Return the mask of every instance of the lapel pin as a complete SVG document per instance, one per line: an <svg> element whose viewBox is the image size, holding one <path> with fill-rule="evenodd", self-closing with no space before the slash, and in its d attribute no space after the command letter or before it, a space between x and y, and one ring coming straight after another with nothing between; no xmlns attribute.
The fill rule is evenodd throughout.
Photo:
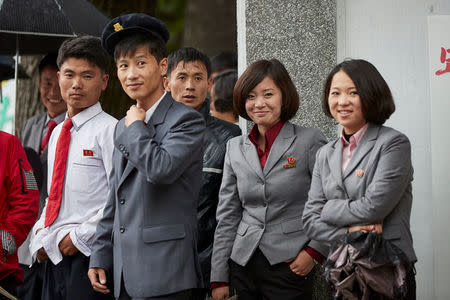
<svg viewBox="0 0 450 300"><path fill-rule="evenodd" d="M293 157L287 157L287 160L288 164L283 165L283 168L287 169L288 168L292 168L296 167L295 162L295 158Z"/></svg>
<svg viewBox="0 0 450 300"><path fill-rule="evenodd" d="M356 176L361 177L364 175L364 170L360 169L357 169L356 172Z"/></svg>
<svg viewBox="0 0 450 300"><path fill-rule="evenodd" d="M92 150L84 149L83 150L83 156L94 156L93 152Z"/></svg>

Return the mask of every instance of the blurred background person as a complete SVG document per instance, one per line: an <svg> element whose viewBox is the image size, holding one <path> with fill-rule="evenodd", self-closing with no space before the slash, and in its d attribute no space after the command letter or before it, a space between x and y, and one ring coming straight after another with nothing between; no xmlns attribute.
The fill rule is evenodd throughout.
<svg viewBox="0 0 450 300"><path fill-rule="evenodd" d="M210 110L211 115L222 120L239 125L239 118L237 113L234 109L233 104L233 93L234 87L238 78L237 71L232 69L221 72L214 77L210 95L211 95Z"/></svg>
<svg viewBox="0 0 450 300"><path fill-rule="evenodd" d="M392 128L382 126L396 109L390 89L378 70L370 63L364 60L349 60L341 63L332 70L326 79L322 99L322 105L325 115L336 120L343 127L340 137L319 150L308 199L303 215L303 223L309 238L328 243L341 235L357 231L377 233L397 247L404 253L412 265L417 261L414 249L410 227L410 218L412 202L412 191L413 169L411 162L411 148L409 140L405 135ZM406 280L408 291L407 299L415 299L415 271L412 266L407 273Z"/></svg>
<svg viewBox="0 0 450 300"><path fill-rule="evenodd" d="M0 257L0 286L12 295L16 296L16 286L23 282L23 271L19 266L17 254L17 249L25 240L36 219L38 213L39 195L38 187L34 177L34 173L28 161L24 150L19 140L14 136L0 130L0 182L1 186L0 191L0 242L1 246ZM4 297L0 294L0 299L9 299Z"/></svg>
<svg viewBox="0 0 450 300"><path fill-rule="evenodd" d="M213 78L214 79L216 75L226 70L231 69L237 69L237 56L236 52L226 51L224 51L219 53L211 58L211 78Z"/></svg>
<svg viewBox="0 0 450 300"><path fill-rule="evenodd" d="M215 234L212 261L211 284L213 299L223 299L228 297L231 289L236 291L239 300L258 299L311 299L312 285L309 274L318 270L314 260L322 261L322 254L326 253L327 247L309 239L303 229L301 217L309 188L317 149L327 142L319 129L307 128L291 124L289 120L296 115L299 105L299 95L285 67L276 59L258 61L250 65L237 81L234 91L234 103L241 117L254 122L254 126L248 135L234 138L228 142L217 212L218 225Z"/></svg>

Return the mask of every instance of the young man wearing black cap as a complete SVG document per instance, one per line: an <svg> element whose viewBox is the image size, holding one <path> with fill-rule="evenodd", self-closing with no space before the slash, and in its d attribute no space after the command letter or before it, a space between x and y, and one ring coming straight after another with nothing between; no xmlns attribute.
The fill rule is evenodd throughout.
<svg viewBox="0 0 450 300"><path fill-rule="evenodd" d="M102 219L98 225L90 262L89 276L95 290L108 294L106 273L114 272L114 296L119 299L189 299L193 288L202 287L200 267L196 250L197 234L197 200L201 182L203 133L205 127L203 118L198 112L175 101L163 88L163 76L166 72L165 44L170 36L164 22L144 14L128 14L114 19L106 26L102 35L103 47L115 58L118 76L124 90L137 104L130 107L127 116L118 123L114 137L113 169L111 177L112 190Z"/></svg>

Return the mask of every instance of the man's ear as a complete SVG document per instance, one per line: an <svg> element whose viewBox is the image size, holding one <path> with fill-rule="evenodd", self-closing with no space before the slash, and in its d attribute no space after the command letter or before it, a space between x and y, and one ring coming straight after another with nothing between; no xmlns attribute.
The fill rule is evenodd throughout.
<svg viewBox="0 0 450 300"><path fill-rule="evenodd" d="M166 76L163 77L163 81L164 89L169 92L170 92L170 86L169 81L170 81L168 77Z"/></svg>
<svg viewBox="0 0 450 300"><path fill-rule="evenodd" d="M213 79L211 75L208 80L208 94L212 93L211 92L212 87L213 83Z"/></svg>
<svg viewBox="0 0 450 300"><path fill-rule="evenodd" d="M168 61L167 58L163 58L159 63L160 70L161 72L161 76L165 76L167 72L168 65Z"/></svg>

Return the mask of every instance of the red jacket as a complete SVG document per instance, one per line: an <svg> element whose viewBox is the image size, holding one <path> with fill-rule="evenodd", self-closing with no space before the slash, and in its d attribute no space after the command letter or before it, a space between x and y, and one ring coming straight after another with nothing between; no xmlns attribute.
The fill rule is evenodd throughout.
<svg viewBox="0 0 450 300"><path fill-rule="evenodd" d="M12 235L15 241L17 248L23 243L37 218L39 203L39 192L34 178L33 171L28 161L24 150L19 140L14 136L0 131L0 230L6 231ZM0 251L0 280L14 273L17 283L23 282L23 273L18 264L17 252L5 258L2 251Z"/></svg>

